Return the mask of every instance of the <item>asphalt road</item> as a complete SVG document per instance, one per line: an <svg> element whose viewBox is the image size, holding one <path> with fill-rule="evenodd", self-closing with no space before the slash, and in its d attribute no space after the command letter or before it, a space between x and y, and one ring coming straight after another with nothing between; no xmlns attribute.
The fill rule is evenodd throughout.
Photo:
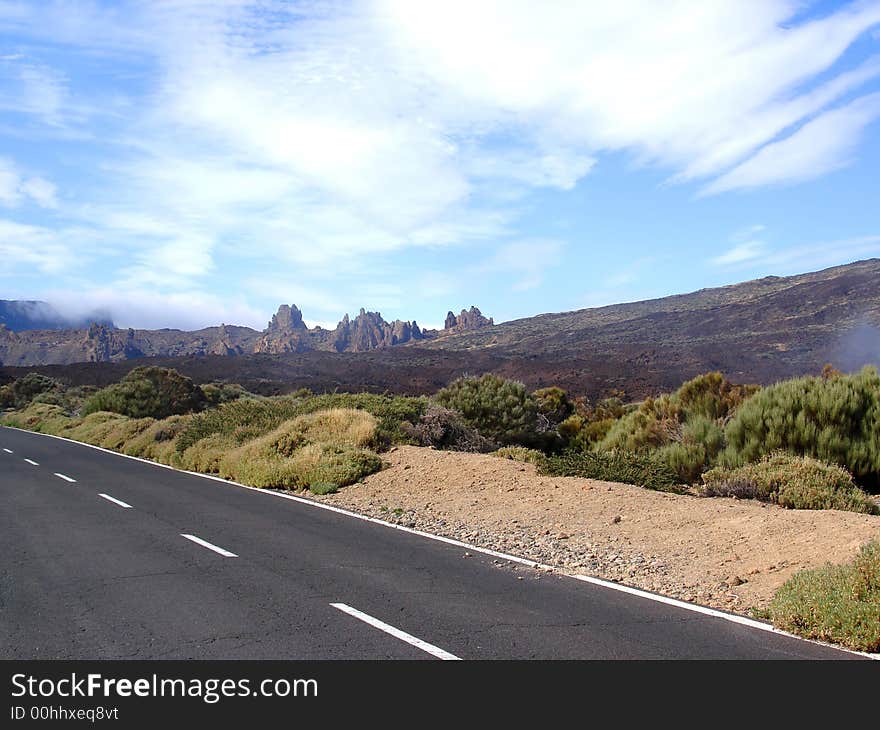
<svg viewBox="0 0 880 730"><path fill-rule="evenodd" d="M120 659L344 659L403 658L519 659L858 658L852 654L538 570L451 545L309 505L136 461L57 439L4 428L0 430L0 659Z"/></svg>

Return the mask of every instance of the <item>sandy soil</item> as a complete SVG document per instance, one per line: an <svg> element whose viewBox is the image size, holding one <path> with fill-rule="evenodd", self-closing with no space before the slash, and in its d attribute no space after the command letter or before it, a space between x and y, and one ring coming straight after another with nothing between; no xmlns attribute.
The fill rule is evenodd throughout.
<svg viewBox="0 0 880 730"><path fill-rule="evenodd" d="M754 501L665 494L628 485L581 479L537 476L534 466L485 455L456 453L400 446L384 456L390 467L338 493L316 499L373 516L552 565L569 572L588 574L739 613L766 606L776 589L797 570L850 559L866 541L880 537L880 517L837 511L788 510Z"/></svg>

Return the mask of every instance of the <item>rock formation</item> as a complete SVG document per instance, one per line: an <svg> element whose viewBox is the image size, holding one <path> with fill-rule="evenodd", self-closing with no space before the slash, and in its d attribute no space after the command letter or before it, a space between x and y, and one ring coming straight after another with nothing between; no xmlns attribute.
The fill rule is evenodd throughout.
<svg viewBox="0 0 880 730"><path fill-rule="evenodd" d="M314 349L313 345L309 336L309 331L302 318L302 313L296 305L289 306L285 304L280 306L277 312L272 318L262 336L254 348L254 353L268 353L273 354L305 352Z"/></svg>
<svg viewBox="0 0 880 730"><path fill-rule="evenodd" d="M444 326L444 332L461 332L475 330L494 325L494 318L485 318L477 307L471 306L470 310L464 310L457 316L450 310L447 315Z"/></svg>
<svg viewBox="0 0 880 730"><path fill-rule="evenodd" d="M423 338L423 334L417 323L399 320L389 323L384 320L379 312L369 312L362 308L356 318L352 321L347 313L331 334L329 340L331 347L338 352L348 351L359 352L388 347Z"/></svg>

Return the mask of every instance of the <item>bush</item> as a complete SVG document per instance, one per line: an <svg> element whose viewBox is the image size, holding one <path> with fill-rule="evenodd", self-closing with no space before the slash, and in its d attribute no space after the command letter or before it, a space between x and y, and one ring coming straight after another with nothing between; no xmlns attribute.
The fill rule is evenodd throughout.
<svg viewBox="0 0 880 730"><path fill-rule="evenodd" d="M497 448L497 444L484 437L477 431L466 423L463 417L455 411L435 405L429 405L417 424L403 423L401 427L403 434L411 441L417 445L446 450L469 452L489 452Z"/></svg>
<svg viewBox="0 0 880 730"><path fill-rule="evenodd" d="M195 415L178 441L178 452L182 453L199 440L214 434L227 434L237 444L241 444L270 432L284 422L299 416L335 408L358 409L371 414L378 420L376 436L377 446L406 441L407 437L400 425L405 422L417 422L425 408L427 399L364 393L357 394L337 393L314 396L310 391L302 390L293 395L270 398L242 398Z"/></svg>
<svg viewBox="0 0 880 730"><path fill-rule="evenodd" d="M102 411L112 412L136 418L152 417L159 419L191 412L199 410L205 403L205 396L201 389L193 384L191 380L172 369L150 366L135 368L118 383L101 390L87 400L82 411L83 416Z"/></svg>
<svg viewBox="0 0 880 730"><path fill-rule="evenodd" d="M200 386L205 396L206 402L209 406L216 406L245 397L252 397L254 396L238 384L232 383L215 382L213 383L203 384Z"/></svg>
<svg viewBox="0 0 880 730"><path fill-rule="evenodd" d="M645 453L607 452L585 452L574 450L569 450L561 454L548 457L540 471L545 474L556 476L571 476L630 484L654 490L676 492L683 492L678 477L666 464Z"/></svg>
<svg viewBox="0 0 880 730"><path fill-rule="evenodd" d="M540 467L544 464L547 458L545 454L538 450L517 446L507 446L492 452L492 455L497 457L525 463L533 464Z"/></svg>
<svg viewBox="0 0 880 730"><path fill-rule="evenodd" d="M728 381L721 373L716 371L700 375L683 384L675 394L675 398L688 417L701 416L710 420L719 420L727 418L744 402L760 389L758 385L736 385Z"/></svg>
<svg viewBox="0 0 880 730"><path fill-rule="evenodd" d="M674 396L664 395L655 399L649 398L642 402L636 410L629 413L613 424L597 447L603 450L638 451L658 447L681 440L683 422L687 416Z"/></svg>
<svg viewBox="0 0 880 730"><path fill-rule="evenodd" d="M176 455L175 440L186 426L193 416L187 415L173 416L166 419L155 421L148 427L130 439L121 449L123 453L141 458L152 459L167 464L172 464Z"/></svg>
<svg viewBox="0 0 880 730"><path fill-rule="evenodd" d="M230 448L229 435L218 433L201 440L183 452L182 459L210 464L221 475L256 487L307 488L318 483L346 486L381 468L382 463L378 455L363 447L377 442L378 419L363 410L337 408L298 416L283 423L272 431L237 448Z"/></svg>
<svg viewBox="0 0 880 730"><path fill-rule="evenodd" d="M769 613L773 624L779 628L811 639L836 643L858 651L880 652L880 541L875 540L864 546L858 556L849 564L799 572L786 582L777 592L770 604Z"/></svg>
<svg viewBox="0 0 880 730"><path fill-rule="evenodd" d="M528 445L536 443L540 438L538 423L538 405L522 383L503 379L489 373L479 378L471 377L459 378L436 394L435 399L441 406L460 412L466 423L485 437L503 445Z"/></svg>
<svg viewBox="0 0 880 730"><path fill-rule="evenodd" d="M859 483L877 487L880 470L880 376L875 368L866 368L858 374L825 378L809 377L785 381L764 389L744 403L725 429L727 448L721 462L728 466L737 466L754 461L771 452L782 450L842 466L851 472Z"/></svg>
<svg viewBox="0 0 880 730"><path fill-rule="evenodd" d="M38 395L61 390L61 384L55 379L35 372L31 372L4 387L3 402L3 407L12 407L18 409L26 408Z"/></svg>
<svg viewBox="0 0 880 730"><path fill-rule="evenodd" d="M261 453L245 446L234 452L225 454L221 460L219 475L256 487L298 489L309 488L314 484L334 484L337 488L352 484L381 469L382 461L378 455L368 450L348 447L335 447L329 444L309 444L298 449L289 457L284 457L265 451Z"/></svg>
<svg viewBox="0 0 880 730"><path fill-rule="evenodd" d="M563 389L554 386L536 390L532 394L537 406L538 414L546 419L551 427L555 428L574 413L574 406Z"/></svg>
<svg viewBox="0 0 880 730"><path fill-rule="evenodd" d="M857 487L850 473L838 466L830 465L809 457L798 457L782 452L778 452L763 458L760 462L734 469L719 467L703 474L702 496L732 496L742 498L752 498L795 509L835 509L874 514L880 511L870 497Z"/></svg>

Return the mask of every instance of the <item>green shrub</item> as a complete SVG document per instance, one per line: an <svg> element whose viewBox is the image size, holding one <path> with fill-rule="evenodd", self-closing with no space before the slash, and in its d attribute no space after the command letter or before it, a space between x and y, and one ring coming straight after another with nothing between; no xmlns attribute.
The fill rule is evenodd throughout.
<svg viewBox="0 0 880 730"><path fill-rule="evenodd" d="M435 399L441 406L460 412L466 423L485 437L503 445L530 445L541 439L538 429L538 405L522 383L508 380L491 374L486 374L481 377L464 377L456 380L436 394Z"/></svg>
<svg viewBox="0 0 880 730"><path fill-rule="evenodd" d="M216 406L245 397L253 397L253 395L246 390L240 385L234 383L212 382L200 386L205 396L206 402L209 406Z"/></svg>
<svg viewBox="0 0 880 730"><path fill-rule="evenodd" d="M112 412L136 418L150 417L160 419L191 412L199 410L205 403L205 396L199 387L194 385L191 380L172 369L150 366L134 368L120 382L99 391L87 400L82 410L83 416L102 411Z"/></svg>
<svg viewBox="0 0 880 730"><path fill-rule="evenodd" d="M492 451L497 448L497 444L481 435L477 430L470 426L458 412L433 404L428 406L416 424L404 423L400 426L403 433L409 441L417 445L438 449L478 453Z"/></svg>
<svg viewBox="0 0 880 730"><path fill-rule="evenodd" d="M574 413L574 406L563 389L554 386L536 390L532 394L537 406L538 414L546 418L550 426L554 428L563 422Z"/></svg>
<svg viewBox="0 0 880 730"><path fill-rule="evenodd" d="M700 375L683 384L675 394L677 402L687 415L687 420L694 416L701 416L710 420L724 419L730 415L744 402L760 389L758 385L737 385L730 382L718 371Z"/></svg>
<svg viewBox="0 0 880 730"><path fill-rule="evenodd" d="M668 465L648 454L611 451L586 452L574 450L569 450L560 454L548 457L540 471L545 474L556 476L570 476L625 483L661 491L682 492L680 480Z"/></svg>
<svg viewBox="0 0 880 730"><path fill-rule="evenodd" d="M737 468L718 467L703 474L703 487L701 493L705 496L731 496L756 499L795 509L835 509L874 514L878 514L878 507L868 495L858 488L849 472L839 466L831 465L809 457L799 457L783 452L778 452L765 457L758 462Z"/></svg>
<svg viewBox="0 0 880 730"><path fill-rule="evenodd" d="M613 424L597 447L604 451L616 450L630 452L659 447L680 440L682 433L682 424L686 418L686 414L674 396L664 395L655 399L649 398L642 402L637 409L624 416Z"/></svg>
<svg viewBox="0 0 880 730"><path fill-rule="evenodd" d="M547 457L543 452L533 449L517 446L505 446L491 453L497 457L535 465L541 467L545 462Z"/></svg>
<svg viewBox="0 0 880 730"><path fill-rule="evenodd" d="M778 590L770 604L769 613L773 624L779 628L812 639L839 644L855 650L870 652L880 652L880 541L875 540L864 546L858 556L849 564L798 572Z"/></svg>
<svg viewBox="0 0 880 730"><path fill-rule="evenodd" d="M857 374L824 378L808 377L785 381L764 389L745 402L725 428L727 445L722 464L735 466L754 461L779 449L846 467L861 484L876 486L880 469L880 376L875 368L866 368Z"/></svg>
<svg viewBox="0 0 880 730"><path fill-rule="evenodd" d="M8 388L4 397L5 407L24 408L28 405L39 395L60 390L62 385L53 378L31 371L4 388Z"/></svg>

